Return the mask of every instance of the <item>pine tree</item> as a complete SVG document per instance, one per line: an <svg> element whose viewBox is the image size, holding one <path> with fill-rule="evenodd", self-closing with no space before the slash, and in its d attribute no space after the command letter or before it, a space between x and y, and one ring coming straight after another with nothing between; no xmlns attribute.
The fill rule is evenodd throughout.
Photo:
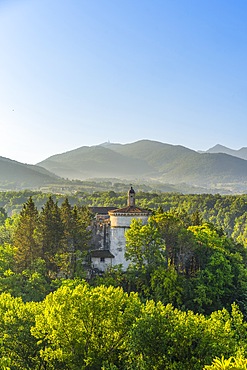
<svg viewBox="0 0 247 370"><path fill-rule="evenodd" d="M92 214L87 207L83 206L79 207L75 206L73 210L74 216L76 220L77 230L75 244L75 249L84 252L88 251L91 237L90 225L91 225L93 215Z"/></svg>
<svg viewBox="0 0 247 370"><path fill-rule="evenodd" d="M64 268L66 268L66 258L67 260L67 276L73 278L75 274L81 272L82 263L85 257L88 250L90 237L90 231L87 229L91 222L91 214L86 207L79 207L75 206L74 208L70 205L67 197L61 206L61 216L63 224L64 230L64 249L63 253L64 261Z"/></svg>
<svg viewBox="0 0 247 370"><path fill-rule="evenodd" d="M72 207L69 202L67 197L64 202L62 204L60 209L61 213L61 219L63 224L64 232L64 236L65 250L70 251L74 249L74 241L76 230L76 218L73 211L73 207Z"/></svg>
<svg viewBox="0 0 247 370"><path fill-rule="evenodd" d="M73 211L73 207L69 204L68 197L62 204L60 209L61 213L61 218L63 225L63 249L59 256L60 268L67 277L73 278L75 269L75 249L77 229L77 220Z"/></svg>
<svg viewBox="0 0 247 370"><path fill-rule="evenodd" d="M37 209L31 197L24 205L20 215L18 224L14 234L14 245L17 249L16 256L15 256L17 268L18 272L28 268L31 268L34 262L37 258L41 257L41 249L39 244L37 240L37 235L36 235L38 223L39 214Z"/></svg>
<svg viewBox="0 0 247 370"><path fill-rule="evenodd" d="M62 252L63 248L64 227L61 218L60 210L57 204L53 200L50 196L48 200L42 209L40 216L39 227L39 232L38 230L39 237L39 241L42 251L42 258L45 260L48 272L51 277L57 276L58 268L56 260L58 254Z"/></svg>
<svg viewBox="0 0 247 370"><path fill-rule="evenodd" d="M7 215L7 214L4 208L2 207L0 207L0 225L3 225L8 216Z"/></svg>

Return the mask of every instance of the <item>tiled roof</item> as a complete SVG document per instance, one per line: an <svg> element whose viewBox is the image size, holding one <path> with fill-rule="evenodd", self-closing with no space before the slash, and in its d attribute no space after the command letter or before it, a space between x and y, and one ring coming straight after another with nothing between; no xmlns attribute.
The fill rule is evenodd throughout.
<svg viewBox="0 0 247 370"><path fill-rule="evenodd" d="M110 209L109 214L127 213L125 214L151 214L151 211L139 208L140 207L132 206L128 206L123 208L111 210Z"/></svg>
<svg viewBox="0 0 247 370"><path fill-rule="evenodd" d="M92 212L95 214L107 215L109 213L107 212L115 209L114 206L108 207L98 207L94 206L96 207L89 207L89 208L91 211Z"/></svg>
<svg viewBox="0 0 247 370"><path fill-rule="evenodd" d="M114 255L108 250L102 250L104 249L100 250L101 249L97 250L93 250L90 252L91 256L91 257L102 258L114 258Z"/></svg>

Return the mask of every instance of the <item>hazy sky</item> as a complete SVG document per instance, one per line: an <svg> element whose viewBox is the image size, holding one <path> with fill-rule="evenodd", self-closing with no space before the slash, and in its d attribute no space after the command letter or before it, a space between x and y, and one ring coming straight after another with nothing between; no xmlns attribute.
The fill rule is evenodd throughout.
<svg viewBox="0 0 247 370"><path fill-rule="evenodd" d="M236 149L247 145L247 0L44 0L0 0L0 155L26 163L36 163L52 155L87 145L96 145L106 141L124 143L145 139L156 140L171 144L178 144L194 149L206 150L218 143Z"/></svg>

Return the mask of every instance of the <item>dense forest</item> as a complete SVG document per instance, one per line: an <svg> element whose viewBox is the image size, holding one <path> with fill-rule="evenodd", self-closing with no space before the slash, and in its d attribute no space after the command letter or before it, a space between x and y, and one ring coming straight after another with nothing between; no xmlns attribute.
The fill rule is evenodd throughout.
<svg viewBox="0 0 247 370"><path fill-rule="evenodd" d="M36 192L0 192L0 293L1 356L0 369L33 369L148 370L247 369L247 262L246 237L247 195L184 195L176 193L144 192L135 193L138 206L152 210L152 215L146 225L135 219L126 233L126 257L130 262L128 270L123 272L120 265L110 269L104 275L90 275L90 249L92 245L91 224L94 216L89 209L93 206L125 207L126 193L113 191L76 193L67 197Z"/></svg>
<svg viewBox="0 0 247 370"><path fill-rule="evenodd" d="M182 217L187 214L190 215L198 211L204 221L213 223L216 227L221 227L226 235L232 237L237 241L247 246L246 243L247 228L246 224L247 214L247 194L240 195L200 194L186 194L155 191L148 191L148 186L142 185L136 194L136 202L140 207L148 209L155 210L162 208L164 212L171 211L175 212ZM103 191L94 191L95 183L86 182L88 191L82 191L67 195L70 205L86 206L90 207L95 206L103 206L124 207L126 204L126 196L129 186L122 183L114 183L114 187L120 191L107 190ZM9 216L20 212L24 204L28 199L31 196L37 208L41 210L50 195L60 206L65 198L65 194L53 194L26 190L18 192L11 191L5 192L0 192L0 217L4 217L4 212ZM111 188L112 184L108 182L102 184L102 188Z"/></svg>

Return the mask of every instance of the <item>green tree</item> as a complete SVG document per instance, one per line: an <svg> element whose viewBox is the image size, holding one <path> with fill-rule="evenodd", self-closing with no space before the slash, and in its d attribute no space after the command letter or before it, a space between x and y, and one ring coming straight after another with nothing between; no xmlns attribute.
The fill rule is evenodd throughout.
<svg viewBox="0 0 247 370"><path fill-rule="evenodd" d="M6 244L4 246L0 246L0 293L7 292L16 297L21 297L25 301L41 301L51 289L50 286L49 281L47 281L46 276L45 262L39 258L35 260L31 268L23 270L20 272L15 272L15 260L16 248L10 245Z"/></svg>
<svg viewBox="0 0 247 370"><path fill-rule="evenodd" d="M163 243L166 247L166 257L169 262L169 264L174 266L178 273L188 275L193 273L194 267L194 260L193 258L195 246L195 240L193 235L189 229L188 231L184 225L184 221L170 213L163 213L155 216L155 220L159 233L161 239Z"/></svg>
<svg viewBox="0 0 247 370"><path fill-rule="evenodd" d="M79 277L84 276L84 272L82 268L83 263L88 254L89 248L90 250L91 236L92 236L90 228L93 216L91 212L89 211L88 207L82 206L74 206L73 210L73 214L76 221L76 226L74 238L74 247L75 251L74 264L74 275Z"/></svg>
<svg viewBox="0 0 247 370"><path fill-rule="evenodd" d="M7 217L7 213L3 207L0 207L0 225L3 225L8 216Z"/></svg>
<svg viewBox="0 0 247 370"><path fill-rule="evenodd" d="M33 303L33 302L24 304L20 298L13 298L8 294L4 293L0 295L0 339L1 343L0 350L0 356L11 370L21 370L25 369L29 370L40 369L42 368L42 361L39 356L39 348L37 344L37 340L31 335L31 328L35 323L35 317L41 308L41 304Z"/></svg>
<svg viewBox="0 0 247 370"><path fill-rule="evenodd" d="M225 357L223 355L222 358L217 358L213 360L212 365L206 365L203 370L247 370L247 359L246 359L241 356L234 358L236 357L231 357L227 359L223 358Z"/></svg>
<svg viewBox="0 0 247 370"><path fill-rule="evenodd" d="M244 352L246 349L246 324L243 320L243 317L236 306L232 306L232 312L230 313L226 310L216 312L209 317L199 314L195 314L191 311L184 312L174 308L171 304L164 306L159 301L156 305L153 301L148 301L143 307L141 315L131 329L127 348L126 357L127 369L158 370L201 370L206 364L210 364L214 358L220 354L226 357L232 356L236 356L238 352Z"/></svg>
<svg viewBox="0 0 247 370"><path fill-rule="evenodd" d="M160 301L164 304L172 303L174 307L181 307L182 303L183 279L177 272L173 265L166 267L166 269L162 266L159 267L152 272L150 282L150 286L152 290L152 296L156 302Z"/></svg>
<svg viewBox="0 0 247 370"><path fill-rule="evenodd" d="M246 247L247 245L247 212L244 212L242 215L236 218L232 235L235 240L242 244Z"/></svg>
<svg viewBox="0 0 247 370"><path fill-rule="evenodd" d="M134 266L137 271L145 270L149 267L154 268L162 262L164 264L164 246L163 249L158 231L158 230L154 222L150 219L147 225L143 225L141 220L133 219L130 228L125 232L126 240L126 258L129 259Z"/></svg>
<svg viewBox="0 0 247 370"><path fill-rule="evenodd" d="M3 225L0 225L0 244L3 245L6 243L7 244L13 244L13 239L15 232L16 229L18 225L19 217L21 217L17 214L15 214L11 217L8 217L5 221Z"/></svg>
<svg viewBox="0 0 247 370"><path fill-rule="evenodd" d="M125 346L125 341L128 335L129 329L139 316L141 304L137 296L133 293L128 296L121 288L103 287L90 288L86 283L83 285L79 285L74 288L64 286L60 288L55 292L47 296L44 302L44 309L36 318L36 325L32 332L39 342L44 344L41 353L41 357L51 366L56 364L56 368L63 369L79 370L83 369L100 370L103 363L107 361L116 365L120 362Z"/></svg>
<svg viewBox="0 0 247 370"><path fill-rule="evenodd" d="M193 232L197 242L197 247L195 251L195 263L197 267L194 275L186 282L183 300L187 308L208 314L215 310L221 309L224 307L230 308L231 303L236 302L241 303L241 308L247 308L243 300L246 296L247 280L245 264L246 264L246 252L242 246L238 245L221 233L221 231L209 224L205 224L201 226L195 226L188 228Z"/></svg>
<svg viewBox="0 0 247 370"><path fill-rule="evenodd" d="M64 229L63 224L61 218L60 210L57 204L53 200L50 196L48 200L42 209L39 219L38 236L38 240L41 247L42 259L44 259L46 263L48 275L53 278L57 275L59 269L57 265L57 255L63 252L63 247Z"/></svg>
<svg viewBox="0 0 247 370"><path fill-rule="evenodd" d="M195 210L197 211L193 212L190 218L191 218L191 225L194 226L198 226L203 224L203 219L201 213L200 214L199 210Z"/></svg>
<svg viewBox="0 0 247 370"><path fill-rule="evenodd" d="M57 256L57 260L59 260L59 264L60 272L65 276L70 278L74 277L75 267L75 242L77 230L77 221L74 214L73 209L68 200L67 197L62 204L60 210L61 215L61 219L63 226L63 246L60 252Z"/></svg>
<svg viewBox="0 0 247 370"><path fill-rule="evenodd" d="M14 233L13 241L16 248L16 257L15 255L17 270L20 271L31 267L36 259L41 257L41 248L37 240L37 229L39 216L38 211L31 197L24 205L19 217L17 227Z"/></svg>
<svg viewBox="0 0 247 370"><path fill-rule="evenodd" d="M141 220L133 219L130 228L125 232L126 240L126 251L125 255L128 261L130 259L130 265L128 269L128 277L130 280L131 284L139 293L143 293L145 297L150 295L150 278L153 272L161 265L165 268L167 265L165 255L165 249L161 241L158 228L151 217L149 221L146 225L143 225Z"/></svg>
<svg viewBox="0 0 247 370"><path fill-rule="evenodd" d="M89 243L91 234L89 230L89 226L91 222L91 214L86 207L78 207L76 206L72 207L69 203L67 197L61 206L61 218L63 225L63 244L63 249L62 253L58 256L63 263L61 265L61 270L65 272L65 276L72 278L76 276L80 276L83 275L82 267L82 263L84 259L89 248Z"/></svg>

